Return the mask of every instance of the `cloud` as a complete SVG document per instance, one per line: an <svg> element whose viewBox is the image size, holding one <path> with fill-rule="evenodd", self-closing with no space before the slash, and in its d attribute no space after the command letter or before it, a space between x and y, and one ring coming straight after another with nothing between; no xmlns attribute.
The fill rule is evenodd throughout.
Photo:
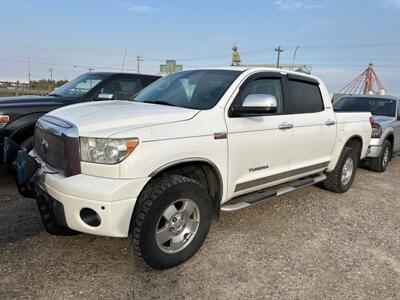
<svg viewBox="0 0 400 300"><path fill-rule="evenodd" d="M300 9L309 10L317 9L321 8L325 6L323 3L311 2L307 1L295 0L276 0L273 2L276 8L282 10L296 10Z"/></svg>
<svg viewBox="0 0 400 300"><path fill-rule="evenodd" d="M136 13L150 13L155 11L157 10L153 7L148 5L137 3L128 3L126 7L127 10Z"/></svg>

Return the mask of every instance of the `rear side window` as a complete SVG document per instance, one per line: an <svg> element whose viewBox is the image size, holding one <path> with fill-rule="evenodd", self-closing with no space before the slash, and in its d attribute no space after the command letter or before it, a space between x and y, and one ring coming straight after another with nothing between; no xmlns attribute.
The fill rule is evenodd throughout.
<svg viewBox="0 0 400 300"><path fill-rule="evenodd" d="M324 110L324 105L321 93L319 88L317 84L310 83L294 80L289 80L289 84L291 95L292 101L293 113L299 114L304 113L310 113L319 112Z"/></svg>

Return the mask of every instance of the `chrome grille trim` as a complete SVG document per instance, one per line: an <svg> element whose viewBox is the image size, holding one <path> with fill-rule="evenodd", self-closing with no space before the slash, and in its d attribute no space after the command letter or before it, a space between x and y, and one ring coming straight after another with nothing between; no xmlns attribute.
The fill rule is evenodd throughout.
<svg viewBox="0 0 400 300"><path fill-rule="evenodd" d="M72 176L80 173L80 159L79 134L76 126L64 120L50 116L44 116L38 120L35 130L34 145L35 154L46 164L65 176ZM47 151L41 148L43 142L47 142Z"/></svg>

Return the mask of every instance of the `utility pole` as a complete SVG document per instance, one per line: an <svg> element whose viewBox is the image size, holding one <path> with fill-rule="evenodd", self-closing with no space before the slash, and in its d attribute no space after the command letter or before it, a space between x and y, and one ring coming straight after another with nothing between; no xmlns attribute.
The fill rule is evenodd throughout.
<svg viewBox="0 0 400 300"><path fill-rule="evenodd" d="M141 56L137 56L137 73L140 74L140 63L144 61Z"/></svg>
<svg viewBox="0 0 400 300"><path fill-rule="evenodd" d="M54 90L53 81L53 69L51 68L49 68L50 75L50 79L51 83L50 81L50 86L51 90Z"/></svg>
<svg viewBox="0 0 400 300"><path fill-rule="evenodd" d="M28 55L28 87L30 87L31 83L31 79L30 64L30 58Z"/></svg>
<svg viewBox="0 0 400 300"><path fill-rule="evenodd" d="M89 72L90 73L95 69L90 67L87 69Z"/></svg>
<svg viewBox="0 0 400 300"><path fill-rule="evenodd" d="M276 47L275 50L277 53L277 63L276 67L279 68L280 57L280 53L284 51L281 47L280 45L277 49Z"/></svg>
<svg viewBox="0 0 400 300"><path fill-rule="evenodd" d="M122 67L121 72L125 71L124 70L125 61L127 53L127 50L125 50L122 63Z"/></svg>

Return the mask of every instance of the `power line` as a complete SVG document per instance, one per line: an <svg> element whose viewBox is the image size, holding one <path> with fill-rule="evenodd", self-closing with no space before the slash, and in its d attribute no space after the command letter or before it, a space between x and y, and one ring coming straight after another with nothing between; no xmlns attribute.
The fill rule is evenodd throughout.
<svg viewBox="0 0 400 300"><path fill-rule="evenodd" d="M45 50L52 51L56 51L73 53L90 55L113 56L121 56L121 53L115 52L99 52L95 50L72 49L64 48L59 48L40 46L30 45L17 43L5 42L1 42L0 46L23 48L29 48ZM334 48L347 48L370 47L400 47L400 43L362 43L358 44L348 44L314 45L301 45L302 48L317 48L321 49ZM176 60L183 61L190 61L207 60L223 58L230 58L230 54L223 54L219 55L194 57L187 57L175 58ZM262 52L266 51L273 50L273 46L261 48L241 51L241 55L251 55L258 52ZM149 61L164 61L165 58L148 57L144 56L142 57ZM295 49L298 45L282 45L286 49ZM135 57L125 56L128 57L133 58Z"/></svg>
<svg viewBox="0 0 400 300"><path fill-rule="evenodd" d="M78 66L82 68L88 68L105 69L116 70L120 70L120 67L103 66L87 65L72 64L58 63L51 62L39 61L31 60L30 62L31 64L50 65L60 66L67 67L71 67ZM1 58L0 56L0 60L4 61L8 61L17 62L26 63L26 61L22 59L17 59ZM135 69L127 69L132 71Z"/></svg>

